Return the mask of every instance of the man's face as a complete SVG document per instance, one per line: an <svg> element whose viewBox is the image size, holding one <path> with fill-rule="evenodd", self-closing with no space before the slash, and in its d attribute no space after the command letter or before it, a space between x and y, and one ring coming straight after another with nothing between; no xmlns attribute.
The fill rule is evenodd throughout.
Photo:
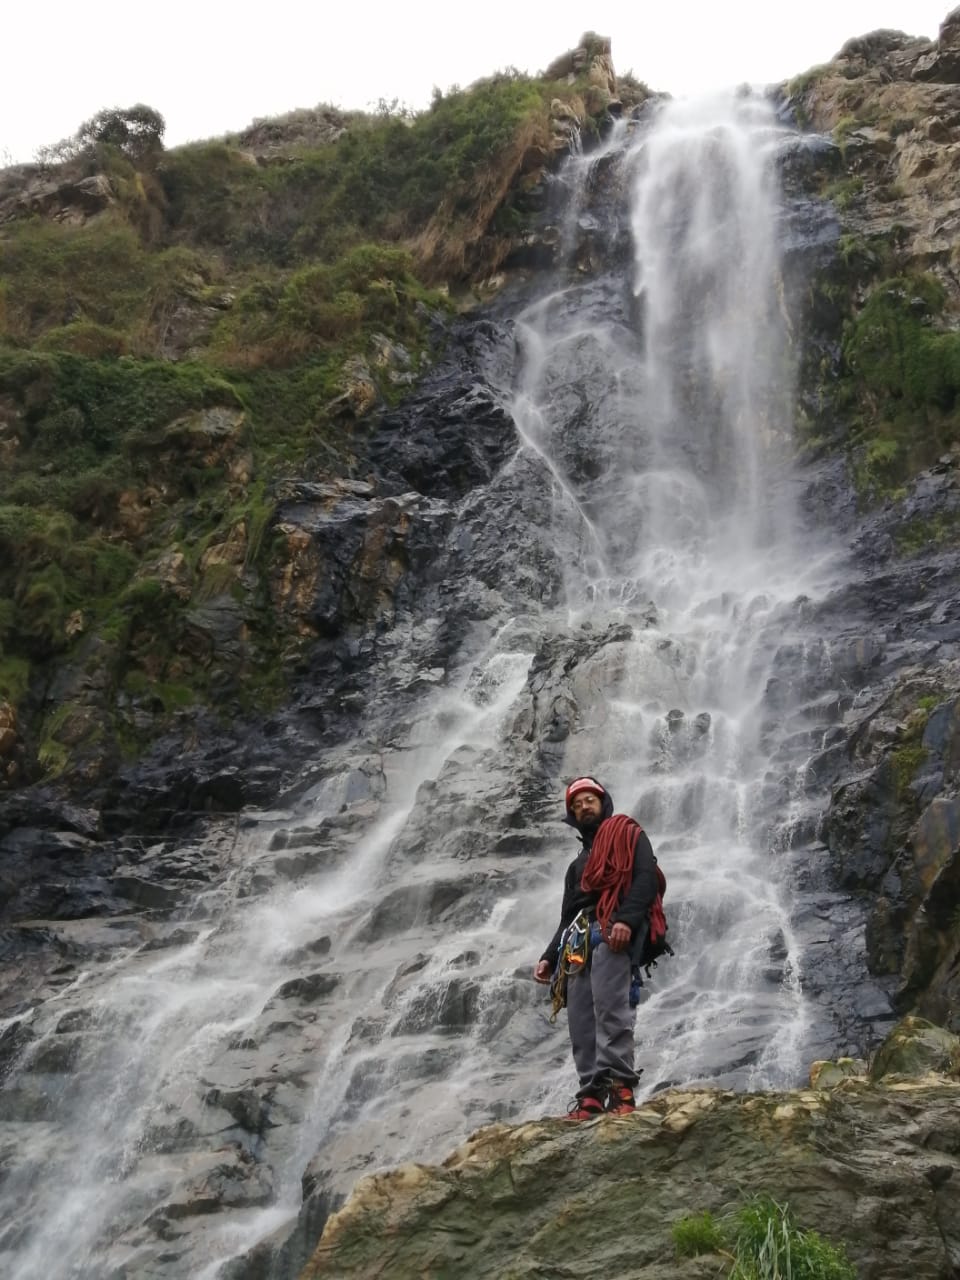
<svg viewBox="0 0 960 1280"><path fill-rule="evenodd" d="M570 811L578 827L582 830L587 830L595 827L600 824L602 813L602 802L599 795L591 791L580 791L570 801Z"/></svg>

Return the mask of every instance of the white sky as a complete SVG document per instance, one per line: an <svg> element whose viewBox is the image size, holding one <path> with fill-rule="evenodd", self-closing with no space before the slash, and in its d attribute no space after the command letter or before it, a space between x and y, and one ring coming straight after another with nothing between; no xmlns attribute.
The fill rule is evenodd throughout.
<svg viewBox="0 0 960 1280"><path fill-rule="evenodd" d="M168 146L244 128L253 118L328 101L345 108L365 108L396 97L416 109L427 105L433 86L464 85L509 65L535 74L592 28L612 38L614 66L676 96L738 83L773 83L829 59L849 37L887 26L934 39L951 0L628 0L592 7L581 0L484 0L466 5L453 0L264 0L163 0L148 6L125 0L23 0L6 6L0 29L5 54L0 86L0 164L30 160L37 146L66 136L100 108L146 102L166 117Z"/></svg>

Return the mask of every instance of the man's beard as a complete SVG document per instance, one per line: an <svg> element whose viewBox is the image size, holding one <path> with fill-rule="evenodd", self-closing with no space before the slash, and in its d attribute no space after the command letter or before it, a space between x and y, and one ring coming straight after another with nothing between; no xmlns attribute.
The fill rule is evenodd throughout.
<svg viewBox="0 0 960 1280"><path fill-rule="evenodd" d="M576 824L579 831L583 834L591 834L595 832L603 819L600 815L596 815L588 814L579 819Z"/></svg>

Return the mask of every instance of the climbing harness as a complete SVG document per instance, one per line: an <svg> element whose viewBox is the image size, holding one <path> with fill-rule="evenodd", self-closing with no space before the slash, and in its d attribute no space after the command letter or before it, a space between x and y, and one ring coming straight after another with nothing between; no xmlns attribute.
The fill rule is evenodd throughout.
<svg viewBox="0 0 960 1280"><path fill-rule="evenodd" d="M551 982L552 1011L549 1021L554 1023L561 1008L567 1007L567 984L569 978L583 972L587 964L591 947L593 930L589 919L585 913L580 913L562 934L557 964Z"/></svg>

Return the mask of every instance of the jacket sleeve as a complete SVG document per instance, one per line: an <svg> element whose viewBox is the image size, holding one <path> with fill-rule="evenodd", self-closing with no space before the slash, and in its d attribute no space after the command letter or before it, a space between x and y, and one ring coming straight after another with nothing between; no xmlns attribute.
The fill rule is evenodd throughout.
<svg viewBox="0 0 960 1280"><path fill-rule="evenodd" d="M634 850L634 861L632 882L620 905L611 918L611 923L623 923L629 925L634 940L645 931L649 912L658 892L658 884L656 872L656 861L649 839L642 829L638 834Z"/></svg>
<svg viewBox="0 0 960 1280"><path fill-rule="evenodd" d="M553 937L540 958L549 961L552 970L556 966L559 955L562 935L567 924L571 908L571 902L575 887L572 876L575 860L568 866L565 877L560 923Z"/></svg>

